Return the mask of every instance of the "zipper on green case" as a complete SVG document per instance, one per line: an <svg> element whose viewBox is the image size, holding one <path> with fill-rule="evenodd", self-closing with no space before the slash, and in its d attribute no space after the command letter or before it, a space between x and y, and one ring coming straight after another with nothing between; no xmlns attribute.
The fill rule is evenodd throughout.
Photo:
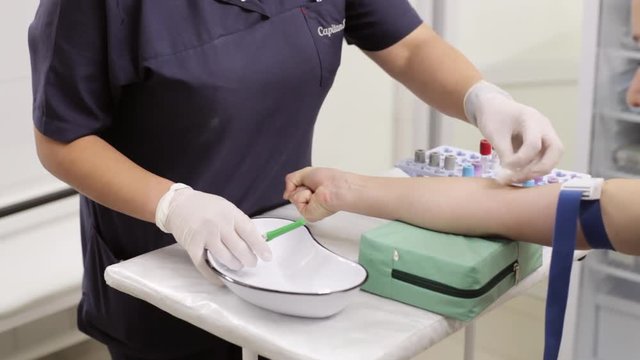
<svg viewBox="0 0 640 360"><path fill-rule="evenodd" d="M393 269L391 273L391 278L417 286L429 290L451 296L456 297L469 299L479 297L489 292L498 284L512 273L515 275L515 283L517 284L520 275L518 260L508 265L481 287L476 289L461 289L433 280L422 277L399 270Z"/></svg>

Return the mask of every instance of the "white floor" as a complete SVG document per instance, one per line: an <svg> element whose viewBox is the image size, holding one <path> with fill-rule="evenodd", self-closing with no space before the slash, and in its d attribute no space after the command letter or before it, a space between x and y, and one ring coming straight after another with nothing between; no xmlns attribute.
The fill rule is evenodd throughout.
<svg viewBox="0 0 640 360"><path fill-rule="evenodd" d="M546 281L536 286L530 294L513 299L497 309L477 320L477 343L475 360L538 360L542 358L544 322L544 294ZM41 358L41 360L109 360L109 354L104 346L92 340L89 340L54 354ZM441 342L413 359L418 360L463 359L463 352L464 332L460 331Z"/></svg>
<svg viewBox="0 0 640 360"><path fill-rule="evenodd" d="M538 360L543 357L544 333L544 299L539 296L528 295L516 298L504 304L501 308L497 309L477 320L475 360ZM463 359L464 330L461 330L413 359L416 360ZM543 292L546 282L541 284L539 290Z"/></svg>
<svg viewBox="0 0 640 360"><path fill-rule="evenodd" d="M93 340L87 340L69 348L39 359L42 360L111 360L107 349L104 345Z"/></svg>

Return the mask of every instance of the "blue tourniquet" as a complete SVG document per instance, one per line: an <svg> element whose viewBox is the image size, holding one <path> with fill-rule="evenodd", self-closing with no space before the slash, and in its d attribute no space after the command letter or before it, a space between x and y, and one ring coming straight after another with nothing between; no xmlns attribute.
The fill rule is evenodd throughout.
<svg viewBox="0 0 640 360"><path fill-rule="evenodd" d="M614 250L606 233L601 214L599 200L589 200L581 201L581 191L563 190L560 194L557 208L554 235L552 245L553 246L546 306L544 360L556 360L559 352L562 336L569 286L577 228L577 222L579 215L585 239L593 249L609 249Z"/></svg>

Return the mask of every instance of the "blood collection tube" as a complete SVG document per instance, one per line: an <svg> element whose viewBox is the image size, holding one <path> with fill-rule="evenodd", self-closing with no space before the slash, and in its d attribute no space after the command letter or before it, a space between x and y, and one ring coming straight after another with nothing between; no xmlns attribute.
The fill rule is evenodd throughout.
<svg viewBox="0 0 640 360"><path fill-rule="evenodd" d="M473 177L474 175L474 167L470 164L465 164L463 167L462 176L465 177Z"/></svg>
<svg viewBox="0 0 640 360"><path fill-rule="evenodd" d="M455 176L455 171L456 167L457 159L456 155L450 154L449 154L445 156L444 163L444 169L448 176Z"/></svg>
<svg viewBox="0 0 640 360"><path fill-rule="evenodd" d="M448 171L452 171L455 170L456 165L456 161L457 159L455 155L451 154L450 154L446 156L444 162L444 169Z"/></svg>
<svg viewBox="0 0 640 360"><path fill-rule="evenodd" d="M441 156L440 152L436 152L438 151L430 153L429 158L429 164L427 164L431 167L439 168L440 166L440 162Z"/></svg>
<svg viewBox="0 0 640 360"><path fill-rule="evenodd" d="M492 153L492 147L488 140L482 139L480 142L480 148L481 160L480 158L482 168L481 173L484 174L489 174L492 169L492 163L491 159Z"/></svg>
<svg viewBox="0 0 640 360"><path fill-rule="evenodd" d="M474 171L474 176L477 177L482 177L483 173L483 166L481 162L482 161L473 161L472 164Z"/></svg>

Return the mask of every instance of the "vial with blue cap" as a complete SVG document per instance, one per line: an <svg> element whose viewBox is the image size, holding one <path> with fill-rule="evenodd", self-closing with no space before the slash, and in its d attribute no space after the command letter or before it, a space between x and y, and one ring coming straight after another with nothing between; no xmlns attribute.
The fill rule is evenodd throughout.
<svg viewBox="0 0 640 360"><path fill-rule="evenodd" d="M463 167L462 176L465 177L474 177L474 173L475 173L473 165L469 164L465 164Z"/></svg>

